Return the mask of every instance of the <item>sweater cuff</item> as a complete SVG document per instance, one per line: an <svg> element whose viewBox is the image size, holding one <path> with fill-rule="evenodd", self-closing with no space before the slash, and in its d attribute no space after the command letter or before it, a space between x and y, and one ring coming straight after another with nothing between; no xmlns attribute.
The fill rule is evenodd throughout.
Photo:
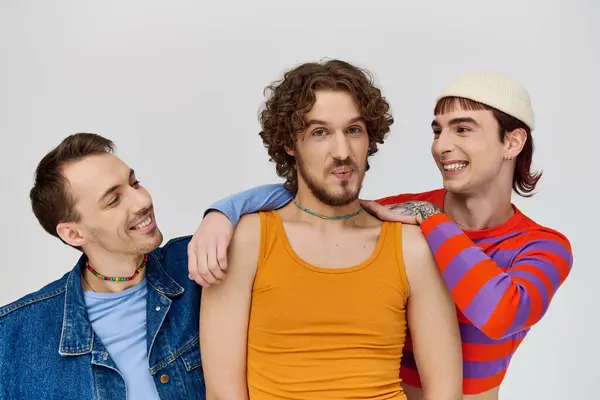
<svg viewBox="0 0 600 400"><path fill-rule="evenodd" d="M438 226L444 223L449 222L455 222L446 214L441 212L431 216L427 218L421 223L420 227L426 237L432 231Z"/></svg>

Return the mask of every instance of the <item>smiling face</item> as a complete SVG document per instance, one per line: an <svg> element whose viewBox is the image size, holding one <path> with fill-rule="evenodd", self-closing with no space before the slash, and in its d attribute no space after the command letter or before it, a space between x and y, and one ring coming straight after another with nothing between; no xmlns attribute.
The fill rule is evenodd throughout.
<svg viewBox="0 0 600 400"><path fill-rule="evenodd" d="M457 105L452 111L438 114L432 123L434 138L431 151L435 161L442 175L444 188L450 192L463 194L477 192L484 188L498 183L512 180L512 170L505 161L505 155L509 149L510 141L502 142L499 135L500 127L492 112L488 110L466 110Z"/></svg>
<svg viewBox="0 0 600 400"><path fill-rule="evenodd" d="M129 256L145 254L157 248L163 240L162 234L156 224L151 198L147 190L138 183L134 172L122 161L111 153L87 156L81 160L70 163L63 167L63 173L68 182L68 189L75 201L75 209L81 217L78 223L68 222L59 224L57 229L61 238L71 245L80 247L87 253L102 252Z"/></svg>
<svg viewBox="0 0 600 400"><path fill-rule="evenodd" d="M288 150L288 154L295 156L298 172L298 185L300 191L304 186L309 190L323 203L330 206L343 206L357 200L366 170L369 138L365 122L361 116L360 111L353 97L345 91L332 91L320 90L315 92L315 104L305 117L309 124L304 131L298 134L294 149Z"/></svg>

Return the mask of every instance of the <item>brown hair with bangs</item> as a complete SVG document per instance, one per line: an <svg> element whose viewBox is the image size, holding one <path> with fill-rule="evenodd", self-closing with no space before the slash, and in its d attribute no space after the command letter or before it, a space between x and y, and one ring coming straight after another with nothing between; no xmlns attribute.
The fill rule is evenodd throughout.
<svg viewBox="0 0 600 400"><path fill-rule="evenodd" d="M454 111L459 108L467 111L490 110L500 127L499 134L499 139L503 144L507 133L520 128L526 132L527 136L526 141L522 150L517 157L513 178L513 190L519 195L523 197L530 197L534 195L534 190L543 173L541 171L531 172L531 166L534 149L534 145L531 130L525 123L499 110L481 103L466 98L456 97L444 97L437 102L434 111L435 115L443 114Z"/></svg>

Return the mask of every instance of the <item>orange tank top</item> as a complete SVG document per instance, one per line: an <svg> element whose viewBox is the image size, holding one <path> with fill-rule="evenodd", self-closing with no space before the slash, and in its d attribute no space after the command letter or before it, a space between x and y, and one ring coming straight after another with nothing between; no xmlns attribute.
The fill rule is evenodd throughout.
<svg viewBox="0 0 600 400"><path fill-rule="evenodd" d="M339 269L322 268L308 264L297 256L287 239L282 220L276 211L260 212L261 247L253 290L248 333L247 378L249 392L251 400L276 399L341 399L358 398L406 400L405 395L400 385L399 368L407 330L406 311L408 288L403 261L400 223L384 222L374 251L368 259L357 265Z"/></svg>

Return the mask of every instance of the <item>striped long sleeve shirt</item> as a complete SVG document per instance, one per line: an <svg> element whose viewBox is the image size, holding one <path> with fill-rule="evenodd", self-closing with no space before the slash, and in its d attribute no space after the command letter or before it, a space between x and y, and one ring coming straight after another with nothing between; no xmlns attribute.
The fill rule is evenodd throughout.
<svg viewBox="0 0 600 400"><path fill-rule="evenodd" d="M501 385L512 357L531 327L541 319L547 310L553 297L570 272L573 258L570 244L566 237L557 231L539 225L524 215L516 208L512 218L504 224L490 229L478 231L463 231L446 214L438 214L426 219L420 226L429 244L443 278L456 304L463 346L464 374L463 393L467 395L481 393ZM436 190L427 193L399 195L378 200L383 205L395 204L413 200L429 201L442 208L445 190ZM404 353L400 376L407 385L421 387L410 340Z"/></svg>
<svg viewBox="0 0 600 400"><path fill-rule="evenodd" d="M571 246L566 237L557 231L541 226L525 216L515 206L515 213L509 221L497 227L478 231L463 231L445 214L436 215L425 220L421 226L446 284L456 304L463 348L463 393L469 395L482 393L501 385L513 355L533 325L541 319L548 308L553 297L570 272L573 260ZM281 184L270 184L252 188L225 198L212 205L208 210L218 210L225 214L235 226L243 214L277 209L291 202L292 196ZM446 191L440 189L423 193L398 195L376 200L381 204L386 205L415 200L429 201L442 208ZM400 370L400 378L410 386L420 387L420 382L409 335L406 345Z"/></svg>

